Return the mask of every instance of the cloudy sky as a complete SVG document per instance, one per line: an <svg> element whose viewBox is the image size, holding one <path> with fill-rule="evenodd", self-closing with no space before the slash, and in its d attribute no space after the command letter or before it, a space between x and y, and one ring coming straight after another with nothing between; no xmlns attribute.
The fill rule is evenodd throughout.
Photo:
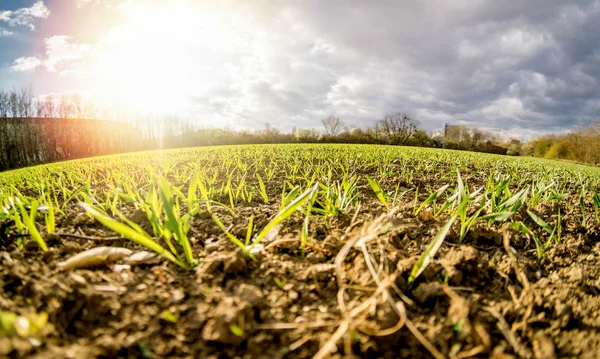
<svg viewBox="0 0 600 359"><path fill-rule="evenodd" d="M191 118L204 127L229 125L233 128L262 128L266 122L286 132L293 128L320 128L320 119L333 113L350 126L366 127L386 113L404 112L419 120L423 129L440 130L445 122L483 128L526 138L537 134L570 130L577 122L593 123L600 115L600 1L561 2L548 0L528 1L463 0L457 1L329 1L97 0L1 0L0 5L0 90L29 84L37 95L76 91L104 105L119 106L136 112L171 113Z"/></svg>

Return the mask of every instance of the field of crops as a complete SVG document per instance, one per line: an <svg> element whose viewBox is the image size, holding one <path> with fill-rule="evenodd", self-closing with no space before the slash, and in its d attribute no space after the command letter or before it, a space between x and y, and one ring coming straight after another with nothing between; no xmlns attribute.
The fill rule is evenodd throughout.
<svg viewBox="0 0 600 359"><path fill-rule="evenodd" d="M600 245L598 238L600 171L596 168L529 158L516 158L443 150L360 145L263 145L204 148L110 156L29 168L0 174L0 357L35 357L254 358L313 357L458 358L483 357L506 358L597 358L600 351Z"/></svg>

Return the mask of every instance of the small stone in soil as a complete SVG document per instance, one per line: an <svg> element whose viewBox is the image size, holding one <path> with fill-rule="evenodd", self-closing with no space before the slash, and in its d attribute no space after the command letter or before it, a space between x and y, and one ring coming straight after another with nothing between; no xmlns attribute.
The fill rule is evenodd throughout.
<svg viewBox="0 0 600 359"><path fill-rule="evenodd" d="M251 306L256 307L260 307L264 306L265 302L264 301L264 297L261 290L257 286L249 284L243 283L238 287L236 294L242 299L248 302Z"/></svg>

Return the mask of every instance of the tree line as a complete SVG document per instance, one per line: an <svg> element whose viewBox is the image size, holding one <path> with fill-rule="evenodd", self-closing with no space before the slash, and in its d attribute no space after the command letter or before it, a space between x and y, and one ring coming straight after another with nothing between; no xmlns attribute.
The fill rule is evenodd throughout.
<svg viewBox="0 0 600 359"><path fill-rule="evenodd" d="M595 123L586 127L582 123L578 123L572 130L567 133L561 134L551 134L535 138L525 144L525 153L540 157L552 159L563 159L578 162L600 165L600 117Z"/></svg>
<svg viewBox="0 0 600 359"><path fill-rule="evenodd" d="M447 140L443 137L430 135L419 127L419 122L406 114L400 113L387 114L367 128L347 127L339 117L329 116L321 120L324 130L295 128L289 133L283 133L266 123L264 129L252 131L236 131L225 129L196 129L193 123L175 116L151 116L127 113L116 108L108 109L100 107L76 94L47 95L42 97L34 97L30 87L18 90L0 91L0 170L4 170L57 161L140 150L215 145L277 143L347 143L380 144L466 149L507 154L507 149L503 147L483 146L475 139L471 145L466 143L462 134L459 141ZM473 139L481 138L474 132Z"/></svg>
<svg viewBox="0 0 600 359"><path fill-rule="evenodd" d="M443 132L429 133L422 129L418 121L405 113L398 112L385 115L366 128L349 127L338 116L329 116L320 120L324 130L293 127L291 133L283 133L266 122L263 129L251 131L238 131L227 129L197 129L192 121L188 121L177 116L151 116L128 113L117 108L102 108L76 94L48 95L36 98L28 87L18 90L0 91L0 170L4 170L63 160L142 150L213 145L277 143L346 143L399 145L444 148L513 155L531 155L590 163L600 163L600 122L588 128L580 126L567 134L543 136L524 143L517 140L505 140L494 134L476 128L472 129L465 126L447 125Z"/></svg>
<svg viewBox="0 0 600 359"><path fill-rule="evenodd" d="M281 132L266 122L262 130L246 131L235 131L224 129L214 129L192 130L180 132L175 131L162 139L162 146L170 148L212 145L245 144L288 143L340 143L397 145L427 147L444 148L501 154L518 155L522 153L522 145L518 140L504 141L494 134L477 129L470 129L464 126L451 126L447 133L431 134L420 128L418 121L404 113L393 113L385 115L368 128L348 127L339 117L329 116L321 120L323 131L313 128L300 128L294 127L290 133Z"/></svg>
<svg viewBox="0 0 600 359"><path fill-rule="evenodd" d="M90 109L89 105L76 96L72 97L64 96L56 101L50 96L44 99L35 101L31 89L25 88L20 90L0 91L0 170L5 170L64 160L131 151L144 148L139 133L140 131L130 124L113 121L99 121L94 119L96 112Z"/></svg>

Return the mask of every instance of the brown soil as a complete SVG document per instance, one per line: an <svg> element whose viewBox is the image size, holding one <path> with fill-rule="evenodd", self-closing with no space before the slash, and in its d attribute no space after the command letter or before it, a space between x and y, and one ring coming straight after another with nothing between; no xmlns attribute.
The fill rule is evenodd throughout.
<svg viewBox="0 0 600 359"><path fill-rule="evenodd" d="M312 245L302 249L298 240L302 217L288 219L278 235L265 243L256 263L248 259L229 241L206 214L195 217L189 236L195 238L194 251L201 262L194 271L184 271L166 261L153 265L144 265L118 272L111 266L63 271L56 264L85 249L106 245L142 249L128 241L89 241L46 235L50 250L42 254L31 241L20 251L4 237L0 259L0 309L21 313L46 311L50 319L38 339L0 338L0 357L15 358L303 358L315 356L326 343L334 344L330 357L433 358L429 344L445 357L466 358L600 358L600 244L597 229L564 228L563 242L552 246L538 265L532 244L516 232L482 223L472 230L464 244L458 244L455 227L433 261L412 286L407 288L407 279L422 250L448 218L435 218L427 211L412 217L412 204L407 204L388 216L373 196L365 197L353 222L354 210L335 218L316 218L311 222ZM261 205L257 202L253 207L237 208L238 216L228 219L233 234L244 237L250 212L260 228L278 208L278 204ZM73 211L59 221L60 232L102 236L115 236L84 216ZM367 252L382 284L378 286L367 264ZM373 293L385 287L390 300ZM340 340L329 340L342 329ZM367 238L364 251L357 245ZM274 199L280 189L273 188ZM344 259L338 267L334 261ZM131 218L140 217L132 211Z"/></svg>

